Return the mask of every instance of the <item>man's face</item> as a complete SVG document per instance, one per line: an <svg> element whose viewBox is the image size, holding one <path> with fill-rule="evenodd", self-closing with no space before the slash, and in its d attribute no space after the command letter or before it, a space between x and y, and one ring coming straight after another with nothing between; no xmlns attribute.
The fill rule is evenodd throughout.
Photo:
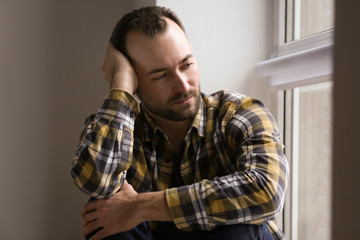
<svg viewBox="0 0 360 240"><path fill-rule="evenodd" d="M170 20L166 19L168 26L166 31L154 37L150 37L136 31L131 31L128 35L126 41L128 55L130 56L132 64L138 76L138 88L136 93L149 112L164 119L175 121L180 121L192 119L198 111L200 99L199 74L197 62L193 56L191 46L185 34L177 24Z"/></svg>

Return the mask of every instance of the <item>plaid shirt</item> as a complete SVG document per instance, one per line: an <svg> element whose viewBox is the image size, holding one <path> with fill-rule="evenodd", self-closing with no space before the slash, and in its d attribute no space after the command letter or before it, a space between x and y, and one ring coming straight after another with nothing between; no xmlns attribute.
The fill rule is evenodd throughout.
<svg viewBox="0 0 360 240"><path fill-rule="evenodd" d="M283 206L288 174L288 166L283 151L283 145L279 143L279 136L274 119L262 103L257 100L229 91L220 91L211 95L202 94L199 110L186 136L182 153L176 155L166 135L151 119L132 95L119 89L112 89L108 94L98 113L87 118L82 133L80 143L74 155L72 170L73 181L83 192L98 198L110 197L119 190L125 178L139 192L164 190L168 207L177 227L184 230L210 230L220 225L242 223L261 224L266 222L275 239L283 239L284 235L278 229L272 220L280 212ZM181 186L175 183L181 181Z"/></svg>

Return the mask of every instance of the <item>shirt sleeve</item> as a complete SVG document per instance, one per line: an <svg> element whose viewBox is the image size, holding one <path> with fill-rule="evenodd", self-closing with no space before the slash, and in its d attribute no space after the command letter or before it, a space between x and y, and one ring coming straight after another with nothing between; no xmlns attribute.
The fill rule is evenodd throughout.
<svg viewBox="0 0 360 240"><path fill-rule="evenodd" d="M116 193L120 188L126 176L126 170L130 167L132 157L134 124L136 116L140 111L138 101L128 92L117 89L111 89L108 93L101 108L99 110L97 114L90 115L86 120L82 132L79 144L74 154L71 172L72 177L75 184L80 190L87 194L97 198L104 198L109 197Z"/></svg>
<svg viewBox="0 0 360 240"><path fill-rule="evenodd" d="M197 229L210 230L219 225L245 223L260 224L272 219L282 210L288 174L288 164L283 152L283 146L279 141L279 134L274 119L265 107L259 102L250 98L243 98L239 104L228 106L227 112L220 122L221 127L215 131L214 140L217 150L220 154L222 163L234 169L232 174L214 178L210 180L206 179L194 184L166 190L166 199L171 214L177 227L184 230L192 230Z"/></svg>

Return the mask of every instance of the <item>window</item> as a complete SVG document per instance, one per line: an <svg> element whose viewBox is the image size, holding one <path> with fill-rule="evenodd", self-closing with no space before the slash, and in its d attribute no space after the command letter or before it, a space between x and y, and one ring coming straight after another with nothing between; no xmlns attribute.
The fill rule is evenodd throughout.
<svg viewBox="0 0 360 240"><path fill-rule="evenodd" d="M285 152L289 161L290 169L290 179L283 214L276 220L290 240L313 239L331 240L331 176L332 112L332 60L334 17L334 0L277 0L278 30L278 43L272 59L259 63L256 68L258 75L269 77L269 81L272 103L270 109L274 113L283 135L283 139L286 147Z"/></svg>
<svg viewBox="0 0 360 240"><path fill-rule="evenodd" d="M331 169L332 160L331 156L332 132L332 84L328 76L327 82L293 89L294 93L294 100L296 103L292 105L297 108L294 112L298 112L298 117L292 121L298 121L298 123L293 131L298 133L298 150L297 148L298 161L297 165L298 169L298 177L297 190L298 194L297 205L298 210L297 217L297 235L298 239L317 239L330 240L331 226Z"/></svg>
<svg viewBox="0 0 360 240"><path fill-rule="evenodd" d="M334 4L333 0L297 0L293 1L287 1L288 11L287 9L288 16L294 19L294 24L289 26L290 34L289 38L292 40L297 40L314 35L325 32L329 30L334 28ZM293 28L293 30L290 29Z"/></svg>
<svg viewBox="0 0 360 240"><path fill-rule="evenodd" d="M331 76L323 76L323 83L310 85L288 89L284 91L285 98L284 102L285 108L284 114L285 120L284 128L285 136L286 154L290 162L291 174L290 186L288 190L284 215L284 229L289 239L317 239L330 240L331 224L331 164L332 118L332 87Z"/></svg>

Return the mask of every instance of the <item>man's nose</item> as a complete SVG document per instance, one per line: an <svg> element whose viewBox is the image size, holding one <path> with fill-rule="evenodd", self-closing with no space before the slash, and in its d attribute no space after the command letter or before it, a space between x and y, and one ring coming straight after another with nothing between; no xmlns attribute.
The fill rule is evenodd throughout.
<svg viewBox="0 0 360 240"><path fill-rule="evenodd" d="M179 72L175 72L174 77L174 87L176 91L183 93L188 93L189 91L189 84L187 76L183 73L178 71Z"/></svg>

